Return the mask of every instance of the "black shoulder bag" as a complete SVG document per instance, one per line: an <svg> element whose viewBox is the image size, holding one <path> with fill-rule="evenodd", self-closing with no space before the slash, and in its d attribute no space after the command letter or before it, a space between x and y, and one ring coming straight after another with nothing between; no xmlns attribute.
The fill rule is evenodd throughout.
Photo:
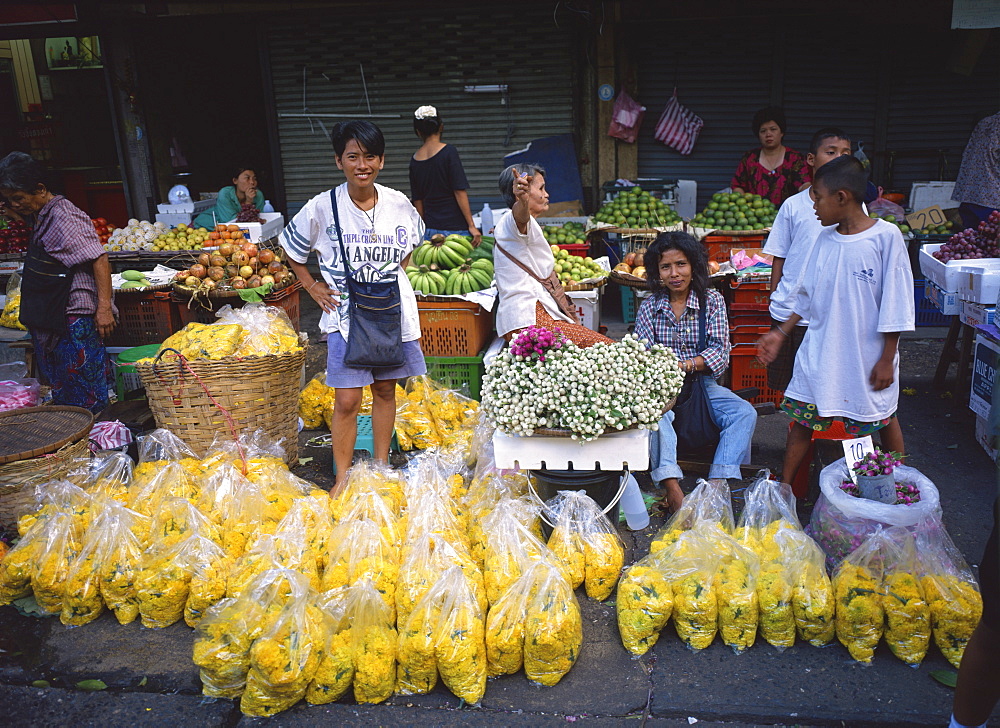
<svg viewBox="0 0 1000 728"><path fill-rule="evenodd" d="M676 434L679 450L696 451L714 448L718 445L721 430L715 419L707 392L707 377L712 375L707 372L693 372L687 374L676 404L673 409L675 415L673 425ZM699 353L706 345L707 297L700 300L698 347Z"/></svg>
<svg viewBox="0 0 1000 728"><path fill-rule="evenodd" d="M66 333L66 313L72 285L73 271L45 251L40 241L33 236L29 244L23 267L21 285L22 304L20 308L19 318L22 324L29 329L44 329L61 333Z"/></svg>
<svg viewBox="0 0 1000 728"><path fill-rule="evenodd" d="M359 281L354 276L344 244L336 196L336 188L330 190L332 209L345 271L345 280L348 296L346 303L348 307L349 327L344 362L346 366L360 368L401 366L405 361L403 348L401 319L402 309L398 282L395 277L390 281Z"/></svg>

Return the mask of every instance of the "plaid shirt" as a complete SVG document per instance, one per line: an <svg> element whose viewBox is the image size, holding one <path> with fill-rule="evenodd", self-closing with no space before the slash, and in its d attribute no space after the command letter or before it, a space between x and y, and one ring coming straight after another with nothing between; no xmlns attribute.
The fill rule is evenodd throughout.
<svg viewBox="0 0 1000 728"><path fill-rule="evenodd" d="M728 366L731 346L725 304L721 294L716 289L709 289L706 294L707 311L706 322L706 349L697 350L700 304L695 291L690 291L684 312L679 319L675 316L667 294L654 294L644 299L638 311L634 331L636 337L646 342L663 344L670 348L680 360L692 359L698 355L702 356L714 378L719 378Z"/></svg>
<svg viewBox="0 0 1000 728"><path fill-rule="evenodd" d="M63 196L57 194L37 213L32 233L32 241L40 243L43 249L62 264L72 269L73 276L66 315L94 315L97 309L97 291L92 262L106 253L88 215ZM117 313L112 303L113 312Z"/></svg>

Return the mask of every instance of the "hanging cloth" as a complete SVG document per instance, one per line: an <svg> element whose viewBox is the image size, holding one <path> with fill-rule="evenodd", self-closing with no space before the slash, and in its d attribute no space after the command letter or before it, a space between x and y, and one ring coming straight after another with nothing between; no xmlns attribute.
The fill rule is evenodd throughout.
<svg viewBox="0 0 1000 728"><path fill-rule="evenodd" d="M659 119L655 132L655 138L666 145L675 149L682 155L689 155L704 124L701 118L679 103L675 86L673 93Z"/></svg>

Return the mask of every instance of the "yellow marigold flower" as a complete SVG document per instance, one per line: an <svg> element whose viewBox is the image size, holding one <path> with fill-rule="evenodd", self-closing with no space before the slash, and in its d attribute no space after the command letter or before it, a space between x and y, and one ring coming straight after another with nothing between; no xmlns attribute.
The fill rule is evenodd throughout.
<svg viewBox="0 0 1000 728"><path fill-rule="evenodd" d="M563 562L570 580L571 586L575 589L584 583L586 573L585 558L582 540L579 533L558 523L553 529L548 541L548 548Z"/></svg>
<svg viewBox="0 0 1000 728"><path fill-rule="evenodd" d="M912 574L900 571L888 576L885 581L885 589L883 604L886 618L885 637L886 642L894 654L905 663L912 665L919 665L926 654L931 637L930 610L924 598L918 581Z"/></svg>
<svg viewBox="0 0 1000 728"><path fill-rule="evenodd" d="M586 534L584 541L584 553L586 565L586 576L585 581L587 596L602 602L609 597L617 584L624 562L624 547L616 534L601 532Z"/></svg>
<svg viewBox="0 0 1000 728"><path fill-rule="evenodd" d="M571 586L561 570L553 568L544 562L539 562L532 566L533 592L528 602L524 643L524 668L528 679L548 687L554 685L571 669L578 657L582 641L582 625L579 607Z"/></svg>
<svg viewBox="0 0 1000 728"><path fill-rule="evenodd" d="M669 620L673 607L673 588L661 569L650 566L647 558L627 569L618 587L616 607L618 625L624 648L636 655L643 655L657 642L660 632Z"/></svg>
<svg viewBox="0 0 1000 728"><path fill-rule="evenodd" d="M740 652L752 646L755 640L759 618L758 600L753 579L746 563L738 559L730 559L720 567L715 576L715 586L719 607L718 623L720 633L725 644Z"/></svg>
<svg viewBox="0 0 1000 728"><path fill-rule="evenodd" d="M958 668L967 643L980 620L983 608L981 595L975 586L950 574L927 574L920 580L930 610L932 630L935 642L952 665Z"/></svg>
<svg viewBox="0 0 1000 728"><path fill-rule="evenodd" d="M835 614L835 600L832 584L823 567L810 563L806 567L798 569L793 587L792 600L793 614L795 619L798 636L816 646L824 646L833 640L836 635Z"/></svg>
<svg viewBox="0 0 1000 728"><path fill-rule="evenodd" d="M760 635L773 646L781 648L794 646L796 631L792 602L792 585L789 580L787 568L781 563L772 561L763 565L758 576L757 589L760 612Z"/></svg>
<svg viewBox="0 0 1000 728"><path fill-rule="evenodd" d="M837 603L835 622L837 637L848 650L854 659L864 663L870 663L873 657L874 651L883 633L884 612L880 585L867 569L845 561L838 570L833 584Z"/></svg>
<svg viewBox="0 0 1000 728"><path fill-rule="evenodd" d="M304 697L308 703L316 705L325 704L336 701L345 694L350 687L354 676L354 662L350 627L331 635L313 679L308 686Z"/></svg>
<svg viewBox="0 0 1000 728"><path fill-rule="evenodd" d="M718 606L712 574L697 572L680 578L673 585L673 595L674 599L673 616L675 628L679 637L691 648L697 650L707 648L712 642L717 632L718 616Z"/></svg>
<svg viewBox="0 0 1000 728"><path fill-rule="evenodd" d="M354 697L358 703L379 703L391 696L395 683L395 669L397 633L389 621L382 624L374 624L363 629L355 637L355 658Z"/></svg>

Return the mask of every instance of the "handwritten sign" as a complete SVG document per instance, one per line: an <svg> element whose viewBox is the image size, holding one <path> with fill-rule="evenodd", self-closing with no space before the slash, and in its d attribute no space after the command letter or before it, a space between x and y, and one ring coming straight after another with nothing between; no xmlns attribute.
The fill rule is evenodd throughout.
<svg viewBox="0 0 1000 728"><path fill-rule="evenodd" d="M935 204L912 213L906 216L906 221L912 230L916 231L932 225L942 225L947 222L947 218L944 212L940 206Z"/></svg>
<svg viewBox="0 0 1000 728"><path fill-rule="evenodd" d="M854 464L863 458L866 454L874 452L873 442L870 435L860 438L842 441L842 445L844 450L846 463L851 481L857 484L856 476L853 470Z"/></svg>

